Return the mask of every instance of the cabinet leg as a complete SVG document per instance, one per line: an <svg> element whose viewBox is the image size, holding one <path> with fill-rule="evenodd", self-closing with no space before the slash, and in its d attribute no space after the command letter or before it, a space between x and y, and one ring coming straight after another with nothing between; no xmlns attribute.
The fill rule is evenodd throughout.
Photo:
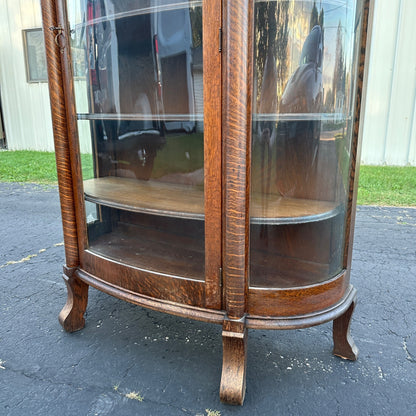
<svg viewBox="0 0 416 416"><path fill-rule="evenodd" d="M227 321L224 322L222 337L223 337L223 361L220 391L220 398L222 402L234 405L242 405L244 401L246 386L247 337L247 330L244 325L244 322Z"/></svg>
<svg viewBox="0 0 416 416"><path fill-rule="evenodd" d="M355 344L350 333L350 327L351 319L355 306L355 298L345 313L333 321L333 339L334 345L333 354L340 357L344 359L352 360L356 360L358 356L358 349Z"/></svg>
<svg viewBox="0 0 416 416"><path fill-rule="evenodd" d="M67 287L67 301L59 316L59 321L63 328L68 332L73 332L82 329L85 325L84 314L86 310L88 299L88 285L74 276L74 269L65 268L63 277Z"/></svg>

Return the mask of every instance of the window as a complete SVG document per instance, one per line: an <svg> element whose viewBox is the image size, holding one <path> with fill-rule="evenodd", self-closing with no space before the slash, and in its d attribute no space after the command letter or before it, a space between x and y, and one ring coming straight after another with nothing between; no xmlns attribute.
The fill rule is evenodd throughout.
<svg viewBox="0 0 416 416"><path fill-rule="evenodd" d="M27 80L29 82L47 82L47 72L45 48L42 28L23 30L23 37L25 53Z"/></svg>

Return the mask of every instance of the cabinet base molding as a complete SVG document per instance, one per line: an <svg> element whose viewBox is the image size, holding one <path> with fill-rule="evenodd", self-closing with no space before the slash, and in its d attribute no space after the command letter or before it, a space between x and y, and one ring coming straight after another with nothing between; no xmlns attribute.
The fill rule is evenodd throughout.
<svg viewBox="0 0 416 416"><path fill-rule="evenodd" d="M168 313L178 316L222 325L223 355L223 362L220 389L220 398L222 402L235 405L243 404L245 394L248 329L274 329L281 330L305 328L333 321L333 335L334 345L333 354L344 359L357 360L358 350L353 341L350 332L351 319L356 303L356 290L352 285L348 286L342 299L330 307L316 312L294 316L282 316L266 317L247 315L238 320L230 319L224 311L180 304L169 301L157 299L127 290L104 281L78 268L70 268L64 267L64 279L67 285L68 295L67 302L59 316L60 323L67 332L73 332L81 329L85 326L84 314L87 306L89 286L131 303L154 310Z"/></svg>

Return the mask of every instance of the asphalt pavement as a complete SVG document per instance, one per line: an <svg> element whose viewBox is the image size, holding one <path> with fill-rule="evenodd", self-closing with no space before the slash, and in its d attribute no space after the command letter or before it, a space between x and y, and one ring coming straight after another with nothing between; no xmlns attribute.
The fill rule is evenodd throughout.
<svg viewBox="0 0 416 416"><path fill-rule="evenodd" d="M123 302L94 289L90 289L85 329L71 334L64 332L56 319L66 300L66 288L61 276L64 254L57 187L0 182L0 415L82 416L179 415L205 416L246 415L391 415L416 415L416 208L358 207L352 268L352 282L358 291L358 303L350 329L360 352L357 362L349 362L332 356L331 323L301 330L283 331L249 330L247 392L243 408L220 404L219 393L222 358L221 327L166 315Z"/></svg>

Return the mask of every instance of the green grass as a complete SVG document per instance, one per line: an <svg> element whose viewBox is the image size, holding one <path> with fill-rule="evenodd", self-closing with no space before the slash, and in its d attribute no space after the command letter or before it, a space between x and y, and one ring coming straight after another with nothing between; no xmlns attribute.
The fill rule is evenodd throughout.
<svg viewBox="0 0 416 416"><path fill-rule="evenodd" d="M54 152L22 151L0 151L0 182L24 182L44 184L57 184L57 178L55 156ZM83 171L92 172L92 161L90 155L82 155Z"/></svg>
<svg viewBox="0 0 416 416"><path fill-rule="evenodd" d="M56 166L55 159L55 154L50 152L22 151L2 151L0 154L0 181L5 182L29 182L47 184L53 184L57 182Z"/></svg>
<svg viewBox="0 0 416 416"><path fill-rule="evenodd" d="M416 206L416 167L361 166L360 173L360 180L358 194L358 204L363 205L408 206ZM55 157L54 153L48 152L22 151L0 151L0 182L27 182L45 184L57 184ZM90 155L82 155L82 162L85 179L92 176L92 159Z"/></svg>
<svg viewBox="0 0 416 416"><path fill-rule="evenodd" d="M357 203L363 205L403 206L416 206L416 167L400 167L378 166L361 166L359 176L359 186Z"/></svg>

